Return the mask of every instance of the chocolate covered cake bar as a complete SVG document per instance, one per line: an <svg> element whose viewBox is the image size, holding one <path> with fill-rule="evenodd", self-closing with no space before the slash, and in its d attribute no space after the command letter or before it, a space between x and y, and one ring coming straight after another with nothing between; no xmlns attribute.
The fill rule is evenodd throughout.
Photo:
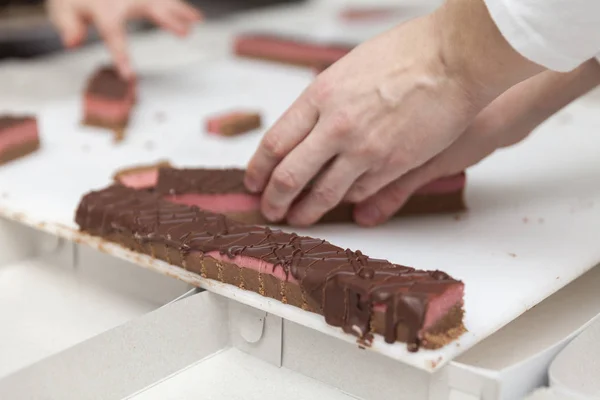
<svg viewBox="0 0 600 400"><path fill-rule="evenodd" d="M135 103L136 97L136 84L134 80L127 81L122 78L114 67L108 66L99 69L91 78L88 83L84 96L84 124L91 126L106 128L112 130L115 134L115 140L120 142L124 137L124 132L129 121L131 111Z"/></svg>
<svg viewBox="0 0 600 400"><path fill-rule="evenodd" d="M399 341L406 342L409 350L415 351L420 347L431 349L441 347L463 334L463 283L440 271L423 271L367 257L360 252L341 248L323 240L235 222L222 215L200 210L196 207L172 203L161 199L160 195L115 184L107 189L91 192L83 197L76 213L76 221L82 231L120 244L135 251L147 254L205 277L239 287L324 316L327 323L357 336L361 345L369 345L374 333L381 334L388 343Z"/></svg>
<svg viewBox="0 0 600 400"><path fill-rule="evenodd" d="M171 167L171 164L167 161L159 161L154 164L142 165L121 169L114 174L113 179L115 182L138 190L154 188L157 182L159 170L160 168Z"/></svg>
<svg viewBox="0 0 600 400"><path fill-rule="evenodd" d="M352 50L353 46L345 45L314 43L304 40L267 34L251 33L240 34L235 40L234 49L236 56L266 60L295 65L313 67L319 67L333 64Z"/></svg>
<svg viewBox="0 0 600 400"><path fill-rule="evenodd" d="M34 152L39 149L40 145L38 126L36 118L31 116L0 115L0 165L25 156Z"/></svg>
<svg viewBox="0 0 600 400"><path fill-rule="evenodd" d="M247 191L243 182L245 170L241 169L186 169L160 168L156 188L157 193L164 195L166 199L172 202L196 206L202 209L218 213L222 213L235 220L247 223L262 224L268 224L260 211L260 196ZM455 175L437 180L419 189L398 212L398 216L421 214L445 213L463 211L465 207L463 196L463 192L465 185L465 173ZM339 205L324 216L319 222L323 223L346 222L353 221L352 213L354 205L346 203Z"/></svg>
<svg viewBox="0 0 600 400"><path fill-rule="evenodd" d="M260 114L256 112L235 111L214 116L209 118L206 123L206 129L209 133L226 136L233 136L245 133L260 128L262 124L262 120Z"/></svg>

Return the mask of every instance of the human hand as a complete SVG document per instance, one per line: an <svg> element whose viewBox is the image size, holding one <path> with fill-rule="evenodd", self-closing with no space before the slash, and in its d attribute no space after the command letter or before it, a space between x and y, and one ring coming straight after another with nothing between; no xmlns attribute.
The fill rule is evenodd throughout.
<svg viewBox="0 0 600 400"><path fill-rule="evenodd" d="M354 212L356 222L365 226L373 226L384 222L396 213L418 188L436 179L460 172L484 159L498 149L516 144L524 139L539 125L566 105L600 84L600 66L596 60L590 60L572 72L563 74L549 71L544 72L513 87L494 101L476 117L473 123L460 138L448 148L424 164L389 184L376 194L356 206Z"/></svg>
<svg viewBox="0 0 600 400"><path fill-rule="evenodd" d="M48 0L48 6L49 16L59 31L65 46L72 47L80 45L86 37L88 23L94 23L113 57L115 64L122 75L127 78L133 75L126 49L126 38L125 23L128 19L137 18L147 18L161 27L179 36L183 36L187 34L192 24L201 18L200 12L182 0Z"/></svg>
<svg viewBox="0 0 600 400"><path fill-rule="evenodd" d="M407 172L425 163L455 141L465 130L477 113L506 88L538 72L541 68L522 58L509 46L494 26L482 1L449 0L445 6L432 15L410 21L358 47L319 76L266 134L248 166L245 183L250 191L263 192L261 208L266 218L275 221L285 218L292 225L311 225L341 201L362 202ZM295 201L306 185L314 180L313 186L303 198Z"/></svg>

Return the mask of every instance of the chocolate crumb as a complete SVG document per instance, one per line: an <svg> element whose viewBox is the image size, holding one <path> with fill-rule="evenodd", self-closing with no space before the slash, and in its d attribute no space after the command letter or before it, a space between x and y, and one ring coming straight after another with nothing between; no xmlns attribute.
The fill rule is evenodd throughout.
<svg viewBox="0 0 600 400"><path fill-rule="evenodd" d="M529 218L527 217L525 217L522 219L523 223L527 224L529 222Z"/></svg>
<svg viewBox="0 0 600 400"><path fill-rule="evenodd" d="M515 258L516 258L517 255L514 253L508 253L509 256Z"/></svg>
<svg viewBox="0 0 600 400"><path fill-rule="evenodd" d="M464 214L457 214L455 215L454 216L454 220L459 221L465 220L464 219Z"/></svg>

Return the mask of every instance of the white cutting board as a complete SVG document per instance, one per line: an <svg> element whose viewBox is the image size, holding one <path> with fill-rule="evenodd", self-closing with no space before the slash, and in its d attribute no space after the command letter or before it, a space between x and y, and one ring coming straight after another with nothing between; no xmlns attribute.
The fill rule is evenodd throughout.
<svg viewBox="0 0 600 400"><path fill-rule="evenodd" d="M532 138L509 151L501 151L469 172L467 202L471 212L463 219L445 216L399 220L377 229L362 229L348 225L319 227L301 232L327 239L338 245L362 250L368 255L424 269L443 269L466 283L466 324L469 331L457 342L438 351L408 354L402 344L389 346L377 343L378 351L419 368L435 369L495 331L600 261L600 194L598 153L600 149L600 101L587 99L574 104L547 124ZM140 71L140 101L125 142L117 146L112 143L112 136L100 130L80 127L80 90L91 67L105 58L105 52L95 49L34 64L8 66L0 70L0 87L13 89L0 91L0 109L39 110L43 147L39 153L0 168L0 215L21 218L44 229L59 225L74 227L73 216L81 195L90 190L107 185L113 172L120 167L167 157L180 166L245 166L262 135L258 132L237 138L216 138L203 133L203 121L207 115L232 107L253 107L262 111L267 125L271 124L312 79L310 71L250 61L242 61L212 56L210 50L178 44L161 36L132 41ZM339 335L311 314L270 303L270 311L332 334ZM222 293L260 307L260 297L238 290L218 290ZM28 83L22 90L11 84L15 78ZM152 41L157 51L146 51ZM212 26L214 36L220 31Z"/></svg>

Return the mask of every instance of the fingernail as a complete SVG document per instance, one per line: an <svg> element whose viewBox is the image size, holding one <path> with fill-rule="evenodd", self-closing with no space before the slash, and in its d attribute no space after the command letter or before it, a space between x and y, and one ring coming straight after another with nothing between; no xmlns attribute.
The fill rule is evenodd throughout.
<svg viewBox="0 0 600 400"><path fill-rule="evenodd" d="M368 226L376 224L381 218L381 213L379 209L374 205L366 205L358 208L356 212L356 216L357 222L363 225L367 225Z"/></svg>

